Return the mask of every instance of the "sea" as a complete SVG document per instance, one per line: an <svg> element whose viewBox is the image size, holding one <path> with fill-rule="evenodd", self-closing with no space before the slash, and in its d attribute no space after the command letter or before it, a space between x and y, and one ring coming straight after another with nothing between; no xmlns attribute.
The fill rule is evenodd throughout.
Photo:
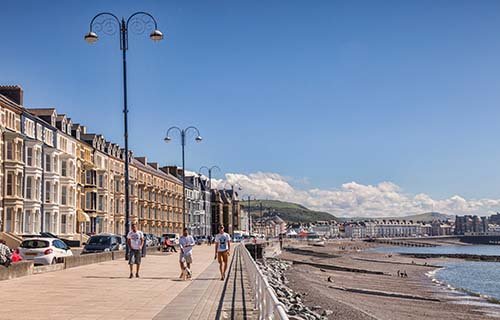
<svg viewBox="0 0 500 320"><path fill-rule="evenodd" d="M489 309L492 316L500 317L500 262L491 262L469 261L455 261L442 264L443 268L432 271L427 274L432 280L436 284L445 288L453 296L456 303L461 303L475 305ZM468 254L492 256L500 256L500 245L471 245L467 246L453 245L448 246L426 247L381 247L374 249L378 252L391 253L430 253L453 254Z"/></svg>

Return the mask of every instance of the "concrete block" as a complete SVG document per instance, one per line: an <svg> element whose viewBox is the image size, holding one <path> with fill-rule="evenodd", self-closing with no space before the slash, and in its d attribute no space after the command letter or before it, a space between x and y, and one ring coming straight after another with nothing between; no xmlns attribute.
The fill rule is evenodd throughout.
<svg viewBox="0 0 500 320"><path fill-rule="evenodd" d="M121 250L123 251L113 251L112 254L112 259L115 260L121 260L119 259L124 260L125 258L125 252L126 254L125 250Z"/></svg>
<svg viewBox="0 0 500 320"><path fill-rule="evenodd" d="M20 261L22 262L13 263L7 268L0 266L0 280L7 280L25 276L33 274L34 264L32 261Z"/></svg>
<svg viewBox="0 0 500 320"><path fill-rule="evenodd" d="M73 256L65 258L65 269L96 263L98 263L113 260L113 256L112 252L104 252L102 253L86 254L77 256Z"/></svg>

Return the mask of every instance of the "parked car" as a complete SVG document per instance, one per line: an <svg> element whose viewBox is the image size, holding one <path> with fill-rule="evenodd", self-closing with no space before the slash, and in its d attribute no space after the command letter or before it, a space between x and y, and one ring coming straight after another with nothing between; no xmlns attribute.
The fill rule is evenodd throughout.
<svg viewBox="0 0 500 320"><path fill-rule="evenodd" d="M148 247L152 246L153 241L151 235L149 234L144 234L144 239L146 247Z"/></svg>
<svg viewBox="0 0 500 320"><path fill-rule="evenodd" d="M65 257L73 256L71 249L62 240L55 238L40 237L36 238L32 238L22 241L22 242L19 248L19 252L23 260L33 260L35 265L46 265L58 263L63 261Z"/></svg>
<svg viewBox="0 0 500 320"><path fill-rule="evenodd" d="M119 235L102 233L97 235L91 236L85 245L82 251L82 254L103 252L124 250L125 245L125 241L122 236Z"/></svg>
<svg viewBox="0 0 500 320"><path fill-rule="evenodd" d="M200 245L207 242L206 236L195 236L194 239L197 245Z"/></svg>
<svg viewBox="0 0 500 320"><path fill-rule="evenodd" d="M163 234L164 239L165 237L169 239L175 245L177 245L179 241L179 234L175 233L165 233L167 234Z"/></svg>
<svg viewBox="0 0 500 320"><path fill-rule="evenodd" d="M42 237L59 239L64 242L67 246L72 247L70 246L75 246L75 240L70 240L61 238L58 236L50 232L40 232L40 235L34 237Z"/></svg>

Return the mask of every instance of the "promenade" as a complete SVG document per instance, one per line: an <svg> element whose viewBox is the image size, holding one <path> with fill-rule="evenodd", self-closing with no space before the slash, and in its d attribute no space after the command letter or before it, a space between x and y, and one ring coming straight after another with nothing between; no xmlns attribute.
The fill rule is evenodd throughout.
<svg viewBox="0 0 500 320"><path fill-rule="evenodd" d="M128 279L128 266L126 260L115 260L69 269L19 278L0 282L0 298L2 309L1 319L104 319L108 320L129 319L140 320L153 319L157 320L168 319L217 319L231 318L231 312L239 312L243 309L245 318L250 318L253 312L245 307L252 304L248 289L241 298L234 295L241 293L244 274L238 271L234 262L229 278L241 277L242 281L237 283L231 280L221 281L219 275L218 264L214 259L214 247L203 245L194 247L193 256L193 279L189 281L180 281L179 276L178 254L149 254L143 261L139 278ZM228 307L226 299L234 302ZM240 303L235 307L234 300ZM226 292L233 296L224 296ZM234 317L240 319L244 317Z"/></svg>

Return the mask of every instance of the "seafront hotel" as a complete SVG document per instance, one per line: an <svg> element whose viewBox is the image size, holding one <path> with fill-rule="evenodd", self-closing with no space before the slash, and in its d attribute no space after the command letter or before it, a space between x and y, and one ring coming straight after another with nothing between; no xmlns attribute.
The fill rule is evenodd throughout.
<svg viewBox="0 0 500 320"><path fill-rule="evenodd" d="M78 123L67 115L59 114L55 108L28 108L23 105L23 89L18 86L0 86L0 93L0 200L3 204L0 208L0 232L7 238L19 239L22 235L50 232L69 239L80 239L81 235L105 232L125 234L124 158L128 156L130 160L130 212L131 222L138 223L144 232L159 234L168 232L181 233L183 220L182 205L182 177L168 167L162 167L144 157L135 157L132 151L127 155L119 145L109 141L101 134L89 132L85 125ZM202 234L209 234L211 226L210 192L206 190L206 182L193 182L202 177L190 177L192 189L196 185L200 190L196 199L189 199L189 217L197 217L188 225Z"/></svg>

